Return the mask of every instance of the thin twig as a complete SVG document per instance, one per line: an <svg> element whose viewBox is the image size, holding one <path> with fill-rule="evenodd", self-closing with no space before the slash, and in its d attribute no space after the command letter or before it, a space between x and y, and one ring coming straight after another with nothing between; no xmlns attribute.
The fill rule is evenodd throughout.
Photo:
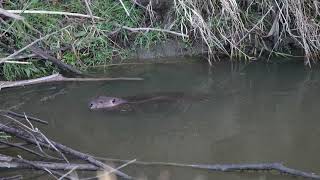
<svg viewBox="0 0 320 180"><path fill-rule="evenodd" d="M84 178L80 180L89 180L103 177L108 175L114 172L115 171L111 171L109 172L105 172L104 174L92 177ZM135 161L136 163L136 159L132 159L134 160L131 160L120 166L116 168L115 169L115 170L119 170L129 165L134 163Z"/></svg>
<svg viewBox="0 0 320 180"><path fill-rule="evenodd" d="M51 33L36 40L24 47L15 52L8 56L4 58L1 58L0 60L0 64L1 64L13 57L24 51L35 44L55 34L63 30L68 28L70 25L67 26L62 28L57 31Z"/></svg>
<svg viewBox="0 0 320 180"><path fill-rule="evenodd" d="M92 17L89 15L77 13L66 12L60 11L55 11L39 10L7 10L8 12L18 14L45 14L58 15L62 15L78 17L91 18L102 20L103 18L96 16L92 16Z"/></svg>
<svg viewBox="0 0 320 180"><path fill-rule="evenodd" d="M63 176L63 174L57 171L51 170L38 165L39 164L34 163L31 161L23 159L21 157L16 159L19 161L27 164L28 164L40 170L42 170L46 172L56 178L54 175L61 176L59 177ZM69 177L65 177L65 178L70 179Z"/></svg>
<svg viewBox="0 0 320 180"><path fill-rule="evenodd" d="M89 0L84 0L85 4L91 18L92 22L92 24L96 24L95 23L94 17L92 11L90 7L90 5L88 1Z"/></svg>
<svg viewBox="0 0 320 180"><path fill-rule="evenodd" d="M130 14L124 4L122 0L119 0L126 13L129 18L130 16Z"/></svg>
<svg viewBox="0 0 320 180"><path fill-rule="evenodd" d="M144 27L143 29L143 27L139 28L134 28L126 26L117 25L117 26L127 30L136 32L139 31L156 31L168 33L173 34L178 36L187 37L187 38L190 37L186 34L181 33L177 32L164 29L154 28L148 28Z"/></svg>
<svg viewBox="0 0 320 180"><path fill-rule="evenodd" d="M4 9L3 10L0 6L0 14L1 14L8 17L18 20L22 20L25 18L19 15L17 15Z"/></svg>
<svg viewBox="0 0 320 180"><path fill-rule="evenodd" d="M48 124L48 122L40 119L38 118L33 117L29 116L24 115L26 114L21 114L8 110L0 110L0 112L3 112L9 115L10 115L21 118L26 118L26 117L30 120L40 123L44 124Z"/></svg>
<svg viewBox="0 0 320 180"><path fill-rule="evenodd" d="M25 147L18 144L11 143L4 141L0 140L0 143L4 144L9 146L18 148L30 153L41 157L43 158L47 158L47 157L37 152Z"/></svg>
<svg viewBox="0 0 320 180"><path fill-rule="evenodd" d="M3 63L16 64L28 65L32 64L32 62L28 62L18 61L6 61Z"/></svg>
<svg viewBox="0 0 320 180"><path fill-rule="evenodd" d="M26 142L22 142L20 143L13 143L11 144L22 146L24 146L30 144ZM11 148L11 146L5 145L0 145L0 149L4 149Z"/></svg>
<svg viewBox="0 0 320 180"><path fill-rule="evenodd" d="M281 173L288 174L294 176L298 176L306 178L316 179L320 179L320 175L318 175L314 173L305 172L300 170L289 168L285 166L281 163L255 163L249 164L245 163L233 164L186 164L182 163L164 162L152 162L136 161L131 164L145 165L166 166L182 167L186 167L198 169L203 169L216 171L220 171L224 172L244 170L245 171L256 170L254 171L265 170L273 170L277 171ZM115 162L119 162L126 163L124 162L129 162L132 160L125 160L106 158L101 158L97 157L97 159L111 161Z"/></svg>
<svg viewBox="0 0 320 180"><path fill-rule="evenodd" d="M7 59L11 61L5 61L5 63L9 63L13 61L10 60L14 60L25 59L37 57L37 55L33 53L32 54L20 55L13 57ZM18 62L20 62L19 60Z"/></svg>
<svg viewBox="0 0 320 180"><path fill-rule="evenodd" d="M54 147L60 150L65 153L70 154L74 156L79 158L106 170L110 171L115 169L105 164L100 161L95 159L93 156L77 151L66 146L51 140L50 139L50 144L52 144L52 146L46 145L47 141L42 138L44 137L39 137L33 134L33 135L37 137L35 138L30 137L30 135L23 131L16 128L10 127L0 123L0 130L9 134L15 135L16 137L24 140L31 143L36 144L42 145L47 148L52 149ZM120 171L116 170L115 173L116 174L127 179L132 179L132 177Z"/></svg>
<svg viewBox="0 0 320 180"><path fill-rule="evenodd" d="M0 180L19 180L23 179L23 176L21 175L14 175L16 176L6 177L0 177Z"/></svg>
<svg viewBox="0 0 320 180"><path fill-rule="evenodd" d="M68 175L75 171L75 170L79 167L75 166L74 167L62 176L57 180L62 180L66 177L68 177ZM74 179L76 178L72 178L70 179ZM69 164L69 163L68 162L68 164Z"/></svg>

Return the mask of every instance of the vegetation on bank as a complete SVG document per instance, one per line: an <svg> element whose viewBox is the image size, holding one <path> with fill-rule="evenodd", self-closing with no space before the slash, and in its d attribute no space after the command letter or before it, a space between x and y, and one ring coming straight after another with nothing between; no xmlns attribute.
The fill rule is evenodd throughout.
<svg viewBox="0 0 320 180"><path fill-rule="evenodd" d="M39 47L47 53L63 62L83 70L94 65L107 64L114 58L127 58L136 47L148 48L154 44L169 39L178 39L190 45L195 42L201 42L207 46L208 58L210 63L216 59L217 52L235 59L253 60L262 56L277 55L294 55L296 47L302 49L305 57L305 63L309 65L318 58L320 43L319 23L320 19L319 2L308 0L276 0L272 1L260 0L170 0L166 1L146 0L96 0L92 1L86 0L62 1L54 0L50 1L28 0L10 0L0 1L2 9L0 13L0 58L4 58L24 47L38 40L33 46ZM24 51L0 64L0 72L3 79L10 80L44 76L60 70L52 62L46 61L30 48L26 48ZM24 11L22 20L4 13L3 10L19 10ZM79 13L71 15L66 13ZM87 17L78 15L87 15Z"/></svg>

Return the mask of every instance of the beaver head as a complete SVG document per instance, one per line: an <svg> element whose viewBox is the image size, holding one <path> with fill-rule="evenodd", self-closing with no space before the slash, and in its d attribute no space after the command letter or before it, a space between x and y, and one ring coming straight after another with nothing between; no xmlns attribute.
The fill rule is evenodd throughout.
<svg viewBox="0 0 320 180"><path fill-rule="evenodd" d="M114 108L119 105L125 103L127 103L127 101L123 99L115 97L112 97L100 96L90 101L89 105L89 109L93 110L98 109L110 109Z"/></svg>

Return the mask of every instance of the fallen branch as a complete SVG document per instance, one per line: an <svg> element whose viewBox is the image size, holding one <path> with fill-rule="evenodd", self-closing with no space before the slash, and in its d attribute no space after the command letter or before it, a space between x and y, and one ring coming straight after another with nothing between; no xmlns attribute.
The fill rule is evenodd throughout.
<svg viewBox="0 0 320 180"><path fill-rule="evenodd" d="M66 12L58 11L54 11L38 10L5 10L8 12L16 14L43 14L60 15L72 16L76 17L91 18L91 16L89 15L77 13ZM103 19L103 18L95 16L92 16L93 18L98 19Z"/></svg>
<svg viewBox="0 0 320 180"><path fill-rule="evenodd" d="M64 82L73 81L77 82L94 81L137 81L144 80L141 78L128 78L124 77L114 78L69 78L65 77L58 73L52 75L34 79L29 80L13 81L0 81L0 90L6 88L18 87L22 86L38 84L42 83L57 82Z"/></svg>
<svg viewBox="0 0 320 180"><path fill-rule="evenodd" d="M0 64L5 63L3 62L8 61L22 52L39 42L46 39L55 34L70 27L70 25L67 26L62 28L57 31L53 32L42 37L37 39L24 47L4 58L0 58Z"/></svg>
<svg viewBox="0 0 320 180"><path fill-rule="evenodd" d="M20 162L27 164L37 169L42 170L49 173L51 175L55 177L56 178L54 175L61 176L59 177L63 176L63 174L57 171L56 171L49 169L43 167L37 164L32 161L27 160L23 159L16 158L17 161ZM67 179L71 179L72 178L66 177Z"/></svg>
<svg viewBox="0 0 320 180"><path fill-rule="evenodd" d="M124 29L135 32L142 31L155 31L167 33L172 34L179 36L185 37L187 38L190 37L186 34L181 33L173 31L167 30L167 29L151 28L142 27L138 28L134 28L126 26L122 26L117 24L115 25L117 26Z"/></svg>
<svg viewBox="0 0 320 180"><path fill-rule="evenodd" d="M11 143L18 146L24 146L30 144L26 142L22 142L20 143ZM5 145L0 145L0 149L4 149L11 148L11 146Z"/></svg>
<svg viewBox="0 0 320 180"><path fill-rule="evenodd" d="M21 17L23 16L17 15L4 9L0 8L0 14L1 14L8 17L18 20L22 20L25 18Z"/></svg>
<svg viewBox="0 0 320 180"><path fill-rule="evenodd" d="M20 180L24 178L20 175L15 175L17 176L5 177L0 177L0 180Z"/></svg>
<svg viewBox="0 0 320 180"><path fill-rule="evenodd" d="M18 61L6 61L3 63L12 64L17 64L24 65L28 65L32 64L32 62L28 62Z"/></svg>
<svg viewBox="0 0 320 180"><path fill-rule="evenodd" d="M41 162L25 160L24 159L9 157L11 156L0 155L0 168L4 166L8 168L34 168L44 170L61 176L61 173L54 171L57 170L72 170L76 169L87 170L95 170L103 168L110 171L114 171L118 175L131 180L131 177L109 166L98 160L103 158L97 158L93 156L77 151L54 141L50 140L40 133L40 131L33 131L27 132L14 127L10 127L4 124L0 124L0 131L7 133L25 141L36 145L42 147L68 154L88 162L89 164L83 164L61 163ZM281 163L256 163L250 164L246 163L242 164L191 164L156 162L152 162L132 161L126 160L108 159L104 158L103 160L113 161L136 164L145 165L160 165L164 166L187 167L191 168L225 172L232 171L248 171L252 170L257 171L263 170L271 171L275 171L289 175L320 180L320 176L314 173L305 172L303 171L291 168L285 166Z"/></svg>
<svg viewBox="0 0 320 180"><path fill-rule="evenodd" d="M208 170L225 172L238 171L248 171L252 170L257 171L265 171L263 170L271 171L273 170L282 173L294 176L315 179L320 179L320 175L318 175L314 173L310 173L295 169L290 168L285 166L281 163L252 163L226 164L186 164L182 163L162 162L153 162L135 161L133 164L149 166L155 165L156 166L168 166L181 167L185 168L185 167L197 169L203 169ZM131 161L129 160L112 159L108 158L97 158L97 159L115 162L125 163Z"/></svg>
<svg viewBox="0 0 320 180"><path fill-rule="evenodd" d="M66 163L59 163L47 162L37 161L33 161L33 163L40 167L41 167L53 170L71 170L75 168L78 170L92 171L96 171L100 169L100 168L94 165L90 164L84 164ZM5 162L0 161L0 169L33 169L34 167L29 164L19 162L3 161Z"/></svg>
<svg viewBox="0 0 320 180"><path fill-rule="evenodd" d="M5 145L21 149L32 154L36 155L40 157L46 158L47 157L37 152L25 147L22 145L11 143L1 140L0 139L0 144L5 144Z"/></svg>
<svg viewBox="0 0 320 180"><path fill-rule="evenodd" d="M71 72L77 74L81 74L83 73L79 70L69 65L54 57L49 54L45 51L40 48L33 46L31 46L30 49L32 52L38 55L44 59L45 59L51 62L55 65L60 69Z"/></svg>
<svg viewBox="0 0 320 180"><path fill-rule="evenodd" d="M157 165L164 166L185 167L217 171L225 172L236 171L248 171L252 170L257 171L266 170L270 171L273 170L282 173L294 176L315 179L320 179L320 176L313 173L309 173L295 169L289 168L280 163L267 163L245 164L187 164L176 163L154 162L149 162L137 161L133 162L128 160L120 160L108 159L108 160L120 162L131 162L131 164L144 165ZM99 170L98 167L90 164L70 163L56 163L50 162L32 161L32 163L47 169L56 170L71 170L75 168L78 170L93 171ZM14 161L14 158L9 157L6 159L0 157L0 168L9 168L26 169L33 168L31 165L24 163Z"/></svg>
<svg viewBox="0 0 320 180"><path fill-rule="evenodd" d="M38 118L32 117L25 114L21 114L8 110L0 110L0 115L1 113L6 114L10 116L14 116L16 117L25 119L26 117L29 120L40 123L48 125L47 124L49 123L46 121L42 120Z"/></svg>
<svg viewBox="0 0 320 180"><path fill-rule="evenodd" d="M58 149L62 152L72 155L78 158L88 162L96 166L106 170L114 173L127 179L131 179L133 178L129 176L107 165L100 161L95 159L93 156L77 151L66 146L51 140L47 139L45 139L37 134L31 134L34 136L32 137L27 133L23 131L16 128L6 126L6 125L0 123L0 131L2 131L15 136L16 137L36 145L39 145L47 148L52 150L53 149Z"/></svg>

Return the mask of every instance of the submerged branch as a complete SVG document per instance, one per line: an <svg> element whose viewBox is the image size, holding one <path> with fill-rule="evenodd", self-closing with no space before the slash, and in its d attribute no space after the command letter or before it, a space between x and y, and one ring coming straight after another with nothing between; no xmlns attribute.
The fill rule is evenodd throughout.
<svg viewBox="0 0 320 180"><path fill-rule="evenodd" d="M19 155L18 158L0 154L0 169L9 168L31 169L32 168L45 171L51 175L55 175L69 179L73 179L68 176L69 172L76 170L92 171L101 170L106 170L110 173L114 173L127 179L131 179L133 178L120 171L102 162L101 160L125 163L124 165L119 167L120 168L130 164L150 166L168 166L186 168L190 168L207 170L224 172L237 171L275 171L284 174L300 177L320 180L320 175L300 170L287 167L282 164L277 162L273 163L250 163L228 164L189 164L166 162L147 162L132 160L126 160L102 158L95 157L81 152L68 147L52 140L51 140L44 135L35 127L30 128L19 123L12 127L6 124L0 123L0 131L11 135L19 139L23 140L36 146L43 152L42 148L46 148L61 154L66 161L64 162L48 162L50 157L41 155L37 152L19 145L9 143L1 140L0 143L15 147L27 152L46 158L44 161L33 161L22 159ZM85 161L88 163L70 163L66 158L63 153L67 155L71 155L79 160ZM69 171L67 174L63 174L57 170Z"/></svg>
<svg viewBox="0 0 320 180"><path fill-rule="evenodd" d="M95 81L137 81L144 80L141 78L128 78L124 77L114 78L69 78L65 77L58 73L52 75L34 79L29 80L13 81L0 81L0 90L6 88L18 87L27 85L31 85L43 83L54 82L63 82L74 81L78 82Z"/></svg>
<svg viewBox="0 0 320 180"><path fill-rule="evenodd" d="M0 139L0 144L2 144L13 147L18 148L25 151L38 156L41 157L45 158L47 157L37 152L23 146L23 145L11 143L1 140Z"/></svg>
<svg viewBox="0 0 320 180"><path fill-rule="evenodd" d="M0 131L2 131L15 136L16 137L36 145L40 145L40 146L55 150L59 149L58 150L64 153L66 153L85 161L86 161L98 167L109 171L114 173L127 179L131 179L133 178L107 165L100 161L95 159L93 156L80 152L61 144L51 140L47 139L48 138L45 139L37 134L31 134L34 136L32 137L27 133L19 129L11 127L5 125L0 123Z"/></svg>
<svg viewBox="0 0 320 180"><path fill-rule="evenodd" d="M27 119L31 121L37 122L42 124L46 124L47 126L48 122L43 120L42 120L38 118L32 117L25 114L21 114L8 110L0 110L0 114L2 113L10 116L14 116L20 118Z"/></svg>
<svg viewBox="0 0 320 180"><path fill-rule="evenodd" d="M20 180L24 178L20 175L14 175L16 176L4 177L0 177L0 180Z"/></svg>
<svg viewBox="0 0 320 180"><path fill-rule="evenodd" d="M266 163L244 164L188 164L174 163L156 162L152 162L134 161L134 162L127 160L120 160L108 159L112 161L123 162L130 162L130 164L143 165L147 166L148 165L168 166L181 167L185 167L199 169L203 169L208 170L225 172L238 171L251 171L249 170L259 171L264 170L271 171L273 170L282 173L294 176L315 179L320 179L319 175L312 173L305 172L300 170L289 168L280 163ZM29 161L31 162L39 167L46 168L52 170L70 170L74 169L88 171L95 171L100 169L98 167L91 164L71 163L57 163L53 162L33 161ZM4 160L0 160L0 168L9 168L26 169L33 168L32 165L21 162L15 162L15 158L8 158Z"/></svg>
<svg viewBox="0 0 320 180"><path fill-rule="evenodd" d="M149 166L164 166L183 167L187 167L197 169L203 169L208 170L225 172L238 171L248 171L252 170L257 171L265 170L272 171L272 170L287 174L294 176L315 179L320 179L320 175L313 173L306 172L299 170L291 168L285 166L281 163L250 163L228 164L186 164L182 163L164 162L153 162L135 161L133 164ZM125 163L131 161L129 160L112 159L108 158L98 158L98 159L110 161L117 162Z"/></svg>

